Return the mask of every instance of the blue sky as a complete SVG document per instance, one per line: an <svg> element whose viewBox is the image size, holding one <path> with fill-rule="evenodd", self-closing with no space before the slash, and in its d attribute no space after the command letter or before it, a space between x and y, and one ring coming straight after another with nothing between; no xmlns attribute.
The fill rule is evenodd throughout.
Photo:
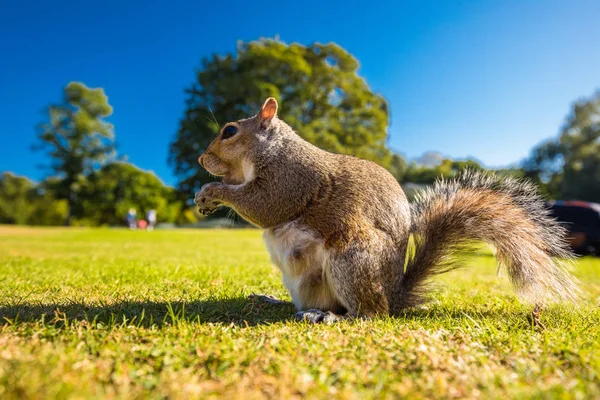
<svg viewBox="0 0 600 400"><path fill-rule="evenodd" d="M520 161L541 140L556 135L572 102L600 88L600 2L596 1L372 1L368 2L346 1L226 1L37 1L21 2L0 0L0 100L1 122L0 171L10 170L39 180L44 174L35 166L44 161L41 154L31 152L35 124L43 120L45 105L60 100L63 86L73 79L94 87L104 87L115 112L108 120L114 124L121 154L127 154L131 162L155 172L168 184L176 183L167 161L168 145L176 131L184 109L184 89L192 82L202 56L235 51L237 40L248 41L278 35L284 42L337 42L361 60L360 73L375 91L381 93L391 104L390 145L410 158L432 149L455 158L473 156L489 166L501 166Z"/></svg>

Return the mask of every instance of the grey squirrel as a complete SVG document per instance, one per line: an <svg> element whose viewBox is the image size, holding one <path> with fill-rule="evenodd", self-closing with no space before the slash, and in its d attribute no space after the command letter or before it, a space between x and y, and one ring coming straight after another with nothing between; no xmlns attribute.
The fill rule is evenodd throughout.
<svg viewBox="0 0 600 400"><path fill-rule="evenodd" d="M230 207L246 220L264 230L264 237L273 262L281 271L284 282L298 311L297 319L315 322L331 322L342 318L393 314L425 302L429 278L458 267L456 256L475 242L483 241L495 246L498 260L506 269L513 285L521 298L534 303L558 300L574 300L579 293L578 285L566 270L571 256L565 241L565 230L550 217L534 187L525 182L484 172L467 171L453 180L440 181L420 194L411 207L400 186L390 173L375 163L345 155L329 153L305 141L289 126L277 117L278 103L274 98L268 98L256 116L225 124L217 137L199 158L200 165L223 181L206 184L194 196L201 213L208 214L220 206ZM413 247L408 245L412 235Z"/></svg>

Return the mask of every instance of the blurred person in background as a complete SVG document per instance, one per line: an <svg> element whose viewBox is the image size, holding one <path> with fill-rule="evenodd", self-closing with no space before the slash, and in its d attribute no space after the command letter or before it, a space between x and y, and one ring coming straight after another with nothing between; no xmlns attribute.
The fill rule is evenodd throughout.
<svg viewBox="0 0 600 400"><path fill-rule="evenodd" d="M130 229L136 229L137 225L136 216L136 211L134 208L130 208L126 216L126 220L128 225Z"/></svg>
<svg viewBox="0 0 600 400"><path fill-rule="evenodd" d="M152 209L150 209L146 214L147 226L147 230L152 231L157 221L157 217L156 210Z"/></svg>

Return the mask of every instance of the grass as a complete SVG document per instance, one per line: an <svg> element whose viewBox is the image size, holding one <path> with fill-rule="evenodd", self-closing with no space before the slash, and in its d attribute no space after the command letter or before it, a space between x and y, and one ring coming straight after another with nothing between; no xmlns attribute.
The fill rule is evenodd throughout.
<svg viewBox="0 0 600 400"><path fill-rule="evenodd" d="M600 398L600 260L588 258L579 260L576 272L584 284L585 298L580 308L551 307L542 314L543 329L532 326L529 307L518 303L505 281L496 277L495 261L488 252L465 258L470 267L440 277L435 299L424 308L407 311L403 316L365 321L348 321L330 326L294 322L294 307L253 303L246 296L254 292L289 298L256 230L227 230L134 232L118 230L16 228L0 227L0 398L250 398L265 397L370 398L393 397L428 398Z"/></svg>

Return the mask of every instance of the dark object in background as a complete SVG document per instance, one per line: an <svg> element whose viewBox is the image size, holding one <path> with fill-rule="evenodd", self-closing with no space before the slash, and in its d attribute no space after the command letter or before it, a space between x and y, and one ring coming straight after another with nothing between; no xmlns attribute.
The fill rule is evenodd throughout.
<svg viewBox="0 0 600 400"><path fill-rule="evenodd" d="M574 252L581 255L593 255L600 256L600 204L580 201L551 201L546 203L555 218L570 231L569 242Z"/></svg>

